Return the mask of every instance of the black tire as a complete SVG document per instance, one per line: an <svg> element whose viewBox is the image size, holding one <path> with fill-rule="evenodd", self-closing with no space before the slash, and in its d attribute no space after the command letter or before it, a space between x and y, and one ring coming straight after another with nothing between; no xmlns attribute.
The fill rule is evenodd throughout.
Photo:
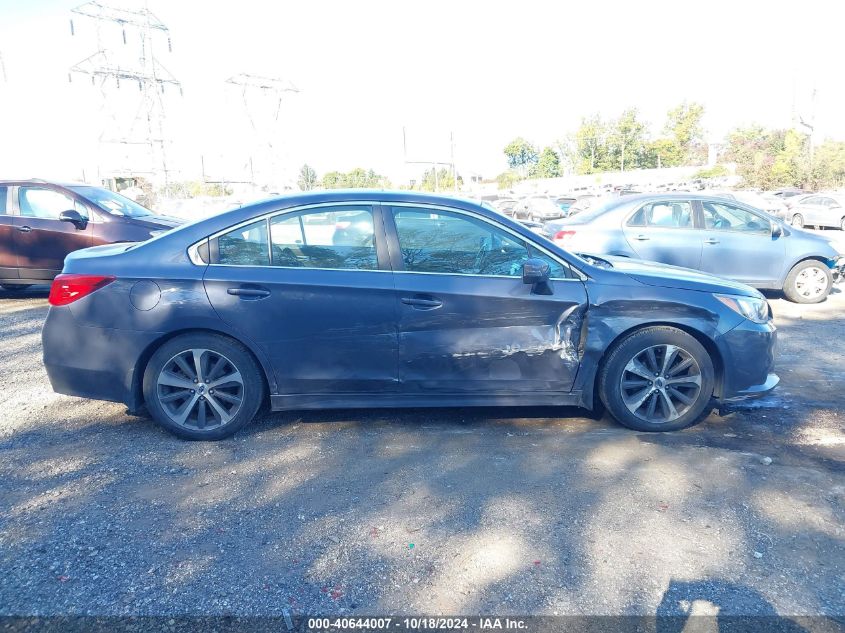
<svg viewBox="0 0 845 633"><path fill-rule="evenodd" d="M223 335L207 333L194 333L179 336L164 343L150 358L143 378L143 392L147 409L157 423L180 438L191 440L219 440L230 436L252 421L264 400L264 382L262 370L248 350L238 342ZM200 376L200 381L180 369L179 358L183 363L194 358L194 350L198 350L200 371L196 373L195 366L188 362L187 371ZM180 411L184 412L189 404L191 408L183 424L177 421ZM214 383L234 376L238 378L218 385ZM175 380L175 384L159 384L160 380L168 382ZM190 381L197 388L192 391Z"/></svg>
<svg viewBox="0 0 845 633"><path fill-rule="evenodd" d="M21 284L5 283L0 285L4 290L11 292L19 292L31 287L32 284Z"/></svg>
<svg viewBox="0 0 845 633"><path fill-rule="evenodd" d="M626 427L640 431L674 431L693 425L708 415L712 408L711 402L715 381L714 367L710 355L697 339L683 331L669 326L651 326L631 333L614 345L601 367L599 377L599 397L614 419ZM627 368L650 349L656 350L655 365L661 365L666 358L659 355L661 347L668 352L670 366L652 381L651 371L641 387L632 386L627 405L625 399L623 379L630 384L632 374ZM630 407L634 401L641 401L640 408L632 411ZM665 374L673 384L663 384ZM678 392L690 403L681 403ZM677 374L672 374L672 368L682 368ZM693 360L686 369L682 367L689 359ZM677 416L673 418L669 407L674 408ZM697 374L698 390L693 382ZM680 381L688 375L687 384ZM651 402L656 404L650 410Z"/></svg>
<svg viewBox="0 0 845 633"><path fill-rule="evenodd" d="M791 225L798 228L804 228L804 220L802 214L794 214L791 219L790 222Z"/></svg>
<svg viewBox="0 0 845 633"><path fill-rule="evenodd" d="M832 275L829 268L822 262L815 260L805 260L795 265L788 274L784 283L783 291L788 300L802 304L814 304L825 300L832 289ZM804 272L810 270L820 271L814 275L820 280L823 276L824 290L820 293L813 292L806 282L802 285L802 281L809 273Z"/></svg>
<svg viewBox="0 0 845 633"><path fill-rule="evenodd" d="M840 229L844 231L845 231L845 218L844 216L841 220L840 225Z"/></svg>

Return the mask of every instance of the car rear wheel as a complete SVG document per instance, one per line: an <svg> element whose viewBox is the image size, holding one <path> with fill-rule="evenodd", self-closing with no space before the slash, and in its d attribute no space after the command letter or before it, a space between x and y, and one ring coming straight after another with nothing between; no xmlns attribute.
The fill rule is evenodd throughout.
<svg viewBox="0 0 845 633"><path fill-rule="evenodd" d="M706 349L694 337L679 329L665 326L643 328L627 336L614 347L602 367L599 379L599 396L611 415L624 426L641 431L670 431L685 428L699 421L709 413L714 386L714 370L712 361Z"/></svg>
<svg viewBox="0 0 845 633"><path fill-rule="evenodd" d="M146 405L154 419L163 427L180 437L192 440L215 440L229 437L253 419L263 400L263 380L259 366L249 352L236 341L217 334L196 333L180 336L165 343L151 357L145 372L143 388Z"/></svg>
<svg viewBox="0 0 845 633"><path fill-rule="evenodd" d="M804 228L804 217L800 214L794 214L791 220L791 225L798 228Z"/></svg>
<svg viewBox="0 0 845 633"><path fill-rule="evenodd" d="M784 293L789 300L796 303L811 304L823 301L828 295L832 286L832 275L828 267L820 261L814 260L806 260L795 265L787 276L783 289Z"/></svg>
<svg viewBox="0 0 845 633"><path fill-rule="evenodd" d="M32 284L0 284L3 289L10 292L17 292L22 291L30 287Z"/></svg>
<svg viewBox="0 0 845 633"><path fill-rule="evenodd" d="M840 224L840 229L844 231L845 231L845 217L843 217Z"/></svg>

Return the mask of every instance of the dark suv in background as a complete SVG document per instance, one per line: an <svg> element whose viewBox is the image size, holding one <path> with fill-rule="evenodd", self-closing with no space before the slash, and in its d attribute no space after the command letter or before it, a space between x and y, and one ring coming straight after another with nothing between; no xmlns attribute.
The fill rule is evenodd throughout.
<svg viewBox="0 0 845 633"><path fill-rule="evenodd" d="M0 181L0 287L7 290L20 290L34 284L47 283L61 272L66 255L75 250L107 243L144 241L156 233L167 230L179 224L181 220L156 215L148 209L121 195L99 187L82 184L61 184L35 180L13 181Z"/></svg>

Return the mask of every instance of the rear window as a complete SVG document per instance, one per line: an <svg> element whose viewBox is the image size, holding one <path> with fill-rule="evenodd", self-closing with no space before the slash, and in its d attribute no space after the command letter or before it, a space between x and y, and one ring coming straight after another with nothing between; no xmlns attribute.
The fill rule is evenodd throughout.
<svg viewBox="0 0 845 633"><path fill-rule="evenodd" d="M268 266L270 262L268 233L266 219L235 229L218 238L218 259L217 263L225 265L254 266Z"/></svg>

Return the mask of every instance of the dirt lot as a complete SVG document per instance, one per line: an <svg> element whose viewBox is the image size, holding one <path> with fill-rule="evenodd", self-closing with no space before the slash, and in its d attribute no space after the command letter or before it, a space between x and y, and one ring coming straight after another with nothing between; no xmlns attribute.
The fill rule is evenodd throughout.
<svg viewBox="0 0 845 633"><path fill-rule="evenodd" d="M713 415L695 429L667 435L636 433L572 409L390 410L271 414L232 439L215 444L187 443L171 437L146 419L127 416L123 406L54 395L40 363L40 327L47 309L43 290L19 298L0 297L0 614L283 614L331 613L666 614L708 613L845 615L845 295L841 290L820 306L802 307L772 299L780 334L779 367L782 384L772 396L725 417Z"/></svg>

